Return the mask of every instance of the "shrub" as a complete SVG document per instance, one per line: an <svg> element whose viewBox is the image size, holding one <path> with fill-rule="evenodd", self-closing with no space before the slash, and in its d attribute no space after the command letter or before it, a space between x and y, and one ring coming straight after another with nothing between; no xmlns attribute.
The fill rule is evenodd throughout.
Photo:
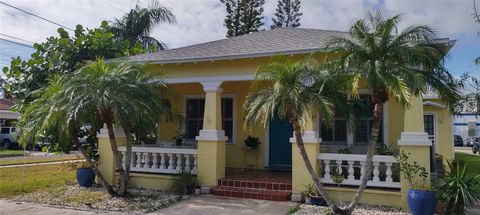
<svg viewBox="0 0 480 215"><path fill-rule="evenodd" d="M440 179L437 188L440 199L447 204L447 214L465 214L465 211L468 205L480 200L480 190L477 188L480 184L480 175L472 176L474 177L468 176L466 165L463 161L455 161L452 163L448 163L450 169L444 177Z"/></svg>
<svg viewBox="0 0 480 215"><path fill-rule="evenodd" d="M194 187L198 184L197 181L196 176L192 175L189 171L184 170L180 170L176 176L175 174L175 176L171 182L169 189L170 192L175 194L178 195L192 194L193 192Z"/></svg>

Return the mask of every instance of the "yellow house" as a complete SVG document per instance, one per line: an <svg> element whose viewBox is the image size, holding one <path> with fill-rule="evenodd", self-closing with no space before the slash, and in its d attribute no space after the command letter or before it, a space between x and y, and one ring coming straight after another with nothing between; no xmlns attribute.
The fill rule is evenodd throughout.
<svg viewBox="0 0 480 215"><path fill-rule="evenodd" d="M211 188L211 192L216 195L273 200L295 200L308 184L312 183L293 139L291 125L286 121L275 119L265 128L258 128L253 132L244 127L243 105L258 66L272 61L272 55L286 55L293 59L299 59L320 49L331 36L348 37L345 32L310 29L279 28L236 37L131 57L132 61L150 64L147 70L165 81L174 94L170 99L172 106L186 118L183 125L160 123L157 144L134 146L131 166L132 174L130 181L133 186L157 189L166 189L173 175L183 169L195 174L202 185ZM434 93L413 99L413 105L407 110L393 100L384 104L380 143L394 149L410 152L413 159L435 174L434 154L439 154L445 159L453 159L452 115ZM314 120L305 127L303 135L309 157L331 196L345 201L351 199L360 181L361 168L365 160L366 144L370 134L370 121L368 117L357 121L354 126L347 126L343 117L337 116L332 126L327 127L318 120ZM405 207L407 185L400 178L396 161L392 155L374 155L374 171L360 202L399 207ZM99 132L100 168L110 182L115 180L113 159L105 129ZM344 175L340 195L331 176L334 172ZM261 143L257 148L247 147L244 142L248 136L257 137ZM361 90L363 102L369 102L369 88ZM172 137L183 133L183 140L180 146L176 145ZM452 42L446 39L445 43L451 46ZM117 138L124 138L119 131ZM120 147L124 154L126 149ZM119 141L120 146L125 142Z"/></svg>

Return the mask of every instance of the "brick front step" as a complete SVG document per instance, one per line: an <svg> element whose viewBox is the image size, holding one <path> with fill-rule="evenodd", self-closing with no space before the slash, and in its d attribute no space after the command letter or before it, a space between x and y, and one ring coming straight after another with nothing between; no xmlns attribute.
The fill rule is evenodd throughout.
<svg viewBox="0 0 480 215"><path fill-rule="evenodd" d="M263 200L282 201L286 201L290 200L291 192L289 191L277 191L261 189L242 188L232 187L221 186L217 186L212 189L212 195L225 196L241 198L258 199Z"/></svg>
<svg viewBox="0 0 480 215"><path fill-rule="evenodd" d="M247 189L261 190L276 191L280 191L291 192L292 188L292 184L291 183L279 182L263 181L245 180L231 179L227 178L223 178L218 180L218 185L222 187L238 188Z"/></svg>

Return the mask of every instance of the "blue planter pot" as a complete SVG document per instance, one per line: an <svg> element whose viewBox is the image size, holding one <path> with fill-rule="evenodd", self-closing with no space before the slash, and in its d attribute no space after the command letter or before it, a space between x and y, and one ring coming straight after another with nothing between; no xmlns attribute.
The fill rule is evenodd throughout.
<svg viewBox="0 0 480 215"><path fill-rule="evenodd" d="M327 206L325 199L322 197L309 195L311 196L309 196L310 200L310 204L318 206Z"/></svg>
<svg viewBox="0 0 480 215"><path fill-rule="evenodd" d="M77 169L76 176L78 182L80 186L87 187L91 187L93 184L95 180L95 172L90 168L79 168L81 169Z"/></svg>
<svg viewBox="0 0 480 215"><path fill-rule="evenodd" d="M435 211L436 204L436 200L435 193L431 191L417 190L410 189L407 194L408 206L409 204L410 212L414 215L433 215Z"/></svg>

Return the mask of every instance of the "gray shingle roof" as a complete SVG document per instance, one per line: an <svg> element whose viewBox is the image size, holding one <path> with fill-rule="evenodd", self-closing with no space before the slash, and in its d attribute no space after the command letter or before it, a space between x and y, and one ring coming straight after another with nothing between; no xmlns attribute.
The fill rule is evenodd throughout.
<svg viewBox="0 0 480 215"><path fill-rule="evenodd" d="M277 29L252 33L250 34L219 40L178 48L151 53L133 56L129 57L129 60L140 62L148 62L164 64L169 63L192 62L216 60L235 59L256 57L269 56L280 54L296 54L313 52L323 47L325 42L333 36L342 37L347 37L348 34L345 32L315 29L289 28L277 28Z"/></svg>

